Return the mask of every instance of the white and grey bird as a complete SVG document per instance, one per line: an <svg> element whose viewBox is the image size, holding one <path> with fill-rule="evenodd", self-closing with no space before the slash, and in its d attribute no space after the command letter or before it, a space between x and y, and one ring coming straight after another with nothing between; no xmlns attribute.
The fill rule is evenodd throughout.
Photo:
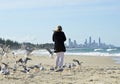
<svg viewBox="0 0 120 84"><path fill-rule="evenodd" d="M33 60L31 58L25 57L27 58L22 59L24 58L20 58L17 62L16 60L16 63L21 63L23 65L27 63L28 61L29 60Z"/></svg>
<svg viewBox="0 0 120 84"><path fill-rule="evenodd" d="M55 69L52 65L50 68L51 71L54 71Z"/></svg>
<svg viewBox="0 0 120 84"><path fill-rule="evenodd" d="M22 65L23 69L23 70L20 71L24 73L29 73L30 72L30 68L29 68L26 66Z"/></svg>
<svg viewBox="0 0 120 84"><path fill-rule="evenodd" d="M46 48L46 49L50 54L51 57L53 57L54 52L49 49L51 48Z"/></svg>
<svg viewBox="0 0 120 84"><path fill-rule="evenodd" d="M14 59L18 58L17 57L17 53L14 51L11 52L11 53Z"/></svg>
<svg viewBox="0 0 120 84"><path fill-rule="evenodd" d="M36 71L34 72L44 71L45 70L44 66L40 63L41 64L36 64L32 66L30 66L27 68L33 69Z"/></svg>
<svg viewBox="0 0 120 84"><path fill-rule="evenodd" d="M9 75L10 73L9 69L7 68L5 69L1 69L1 74L5 75Z"/></svg>
<svg viewBox="0 0 120 84"><path fill-rule="evenodd" d="M35 68L40 70L41 71L45 70L44 66L40 63L41 64L38 64L34 65Z"/></svg>
<svg viewBox="0 0 120 84"><path fill-rule="evenodd" d="M32 47L28 47L28 45L25 49L26 51L26 55L29 56L34 50L34 48Z"/></svg>
<svg viewBox="0 0 120 84"><path fill-rule="evenodd" d="M41 65L39 69L41 70L39 71L41 71L45 70L44 66Z"/></svg>
<svg viewBox="0 0 120 84"><path fill-rule="evenodd" d="M4 75L9 75L10 73L10 71L8 67L8 64L4 63L2 63L0 73Z"/></svg>
<svg viewBox="0 0 120 84"><path fill-rule="evenodd" d="M12 69L14 72L17 70L17 65L15 63Z"/></svg>
<svg viewBox="0 0 120 84"><path fill-rule="evenodd" d="M84 62L79 62L79 60L75 59L72 60L77 63L79 65L80 65Z"/></svg>

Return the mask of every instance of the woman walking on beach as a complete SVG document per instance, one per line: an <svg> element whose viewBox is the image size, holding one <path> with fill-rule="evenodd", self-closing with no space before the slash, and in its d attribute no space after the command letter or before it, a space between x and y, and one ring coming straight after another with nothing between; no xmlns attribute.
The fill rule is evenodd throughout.
<svg viewBox="0 0 120 84"><path fill-rule="evenodd" d="M59 24L59 26L57 26L57 30L54 31L52 39L54 43L54 51L56 54L56 64L55 68L59 70L57 71L62 70L63 70L64 54L64 53L66 50L64 43L66 41L66 37L63 31L62 32L62 28Z"/></svg>

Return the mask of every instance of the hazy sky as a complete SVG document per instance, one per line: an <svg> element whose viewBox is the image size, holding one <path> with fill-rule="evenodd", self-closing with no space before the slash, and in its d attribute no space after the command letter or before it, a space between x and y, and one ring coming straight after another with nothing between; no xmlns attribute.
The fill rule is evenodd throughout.
<svg viewBox="0 0 120 84"><path fill-rule="evenodd" d="M101 37L102 42L104 42L108 44L112 44L118 46L120 46L120 0L0 0L0 37L2 38L9 39L20 42L27 41L25 42L40 43L51 43L52 41L52 34L57 25L61 25L63 28L63 30L66 34L67 39L71 38L72 40L76 40L79 43L83 43L86 38L87 40L90 36L98 42L98 38ZM67 43L69 41L68 40L65 42Z"/></svg>

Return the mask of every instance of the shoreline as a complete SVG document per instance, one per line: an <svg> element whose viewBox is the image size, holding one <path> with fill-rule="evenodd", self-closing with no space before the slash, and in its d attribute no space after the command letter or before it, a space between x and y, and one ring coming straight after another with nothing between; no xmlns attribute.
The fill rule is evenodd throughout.
<svg viewBox="0 0 120 84"><path fill-rule="evenodd" d="M83 58L86 57L87 58L91 57L90 58L96 57L97 58L106 58L113 59L110 61L114 63L112 64L120 64L120 57L118 56L101 56L97 55L95 56L89 55L91 56L85 55L64 55L67 56L73 56L78 57L76 56L80 57L79 56Z"/></svg>
<svg viewBox="0 0 120 84"><path fill-rule="evenodd" d="M93 55L87 56L89 55L71 55L65 54L65 59L68 55L68 57L73 57L78 58L76 57L80 58L78 57L85 58L83 57L88 58L90 57L91 58L97 57L95 58L108 58L112 60L110 61L114 63L112 64L120 64L120 57L118 56L105 56ZM38 57L44 56L50 58L50 57L47 53L46 55L42 54L44 55L39 55ZM55 53L54 56L55 58Z"/></svg>

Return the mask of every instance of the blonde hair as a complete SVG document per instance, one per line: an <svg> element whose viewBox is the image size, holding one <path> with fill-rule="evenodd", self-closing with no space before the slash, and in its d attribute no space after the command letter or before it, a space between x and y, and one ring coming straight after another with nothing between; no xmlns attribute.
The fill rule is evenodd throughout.
<svg viewBox="0 0 120 84"><path fill-rule="evenodd" d="M56 29L52 31L54 32L58 31L62 31L62 26L58 25Z"/></svg>

